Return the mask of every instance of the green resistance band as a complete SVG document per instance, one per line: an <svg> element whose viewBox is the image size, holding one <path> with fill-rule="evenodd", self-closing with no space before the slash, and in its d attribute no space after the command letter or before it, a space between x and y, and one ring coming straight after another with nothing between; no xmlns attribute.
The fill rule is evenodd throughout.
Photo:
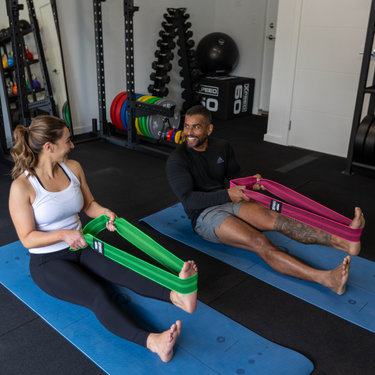
<svg viewBox="0 0 375 375"><path fill-rule="evenodd" d="M83 230L84 237L87 243L95 250L116 262L140 274L165 287L178 293L185 294L189 294L197 291L197 287L198 273L186 279L179 278L178 275L183 266L184 262L152 239L140 230L122 218L116 218L114 223L117 231L121 236L127 240L171 271L171 272L166 271L135 257L96 238L97 234L106 228L106 223L110 220L105 214L87 223ZM76 251L74 250L70 248L71 251Z"/></svg>

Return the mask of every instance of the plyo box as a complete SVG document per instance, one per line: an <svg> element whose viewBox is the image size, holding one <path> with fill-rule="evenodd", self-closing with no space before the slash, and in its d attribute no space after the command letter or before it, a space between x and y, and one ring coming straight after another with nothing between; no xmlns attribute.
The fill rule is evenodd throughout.
<svg viewBox="0 0 375 375"><path fill-rule="evenodd" d="M201 104L211 111L212 117L225 120L251 114L252 113L254 92L255 79L249 78L230 76L223 77L200 77L197 82L201 85L198 92L202 97Z"/></svg>

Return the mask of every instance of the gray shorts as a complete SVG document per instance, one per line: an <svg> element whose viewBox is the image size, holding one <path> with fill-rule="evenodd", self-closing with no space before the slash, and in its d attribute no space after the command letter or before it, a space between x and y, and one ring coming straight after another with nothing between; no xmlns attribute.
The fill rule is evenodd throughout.
<svg viewBox="0 0 375 375"><path fill-rule="evenodd" d="M220 227L222 223L226 218L230 216L234 216L238 217L239 210L243 202L236 203L230 202L227 203L210 207L204 210L199 216L196 223L195 230L201 237L208 241L215 243L221 243L221 242L216 235L214 229Z"/></svg>

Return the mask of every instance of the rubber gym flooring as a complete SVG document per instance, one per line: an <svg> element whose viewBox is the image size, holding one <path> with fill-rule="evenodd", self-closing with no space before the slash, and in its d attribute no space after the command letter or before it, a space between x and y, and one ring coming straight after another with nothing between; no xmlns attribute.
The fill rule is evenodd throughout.
<svg viewBox="0 0 375 375"><path fill-rule="evenodd" d="M95 199L135 225L182 259L194 259L199 267L199 300L269 340L303 354L312 361L315 367L313 374L362 375L375 374L375 334L333 315L267 284L230 266L164 236L138 220L178 202L168 183L165 171L165 160L153 157L101 141L94 141L76 145L70 156L82 164ZM229 140L235 150L238 161L249 175L256 173L294 189L348 217L354 216L354 206L360 206L365 213L366 227L363 233L361 257L375 262L374 242L375 238L375 171L355 167L352 176L342 174L346 159L297 148L280 146L262 141L267 127L267 117L249 116L227 121L215 120L213 136ZM104 374L101 370L83 354L64 339L38 316L2 286L0 288L0 375L33 374ZM0 163L0 247L18 239L8 214L8 193L11 182L8 165ZM81 217L84 224L89 220L83 213Z"/></svg>

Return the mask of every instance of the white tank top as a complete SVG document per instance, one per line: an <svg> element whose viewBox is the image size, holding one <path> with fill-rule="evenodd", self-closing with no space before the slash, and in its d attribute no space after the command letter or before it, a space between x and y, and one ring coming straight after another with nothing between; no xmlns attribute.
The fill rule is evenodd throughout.
<svg viewBox="0 0 375 375"><path fill-rule="evenodd" d="M83 196L80 187L80 182L73 172L63 163L59 164L70 180L70 184L65 190L58 192L52 192L45 190L37 177L33 177L26 170L25 173L36 192L36 198L32 205L34 213L35 225L37 231L48 232L64 229L77 230L81 230L82 226L78 213L80 212L83 206ZM64 240L55 244L43 247L29 249L30 253L39 254L55 252L70 247Z"/></svg>

